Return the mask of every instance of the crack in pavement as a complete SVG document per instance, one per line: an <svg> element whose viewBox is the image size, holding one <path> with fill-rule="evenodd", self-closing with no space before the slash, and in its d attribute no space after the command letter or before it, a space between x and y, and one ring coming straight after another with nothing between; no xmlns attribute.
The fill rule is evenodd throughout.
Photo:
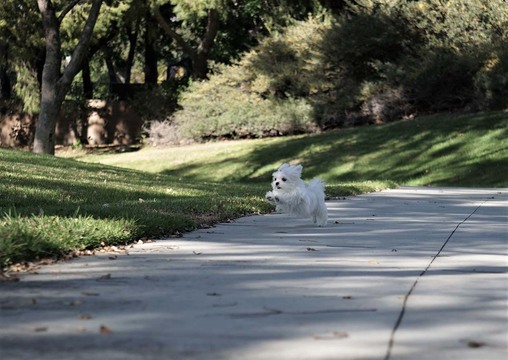
<svg viewBox="0 0 508 360"><path fill-rule="evenodd" d="M406 311L407 304L420 279L426 274L434 262L439 256L455 233L459 228L463 224L475 214L489 199L486 199L479 205L475 208L473 212L468 215L465 219L458 223L436 254L432 258L428 265L426 267L417 277L409 290L404 297L404 298L401 310L393 328L389 340L387 352L383 360L389 360L391 356L394 344L395 344L395 337L396 333L402 322Z"/></svg>

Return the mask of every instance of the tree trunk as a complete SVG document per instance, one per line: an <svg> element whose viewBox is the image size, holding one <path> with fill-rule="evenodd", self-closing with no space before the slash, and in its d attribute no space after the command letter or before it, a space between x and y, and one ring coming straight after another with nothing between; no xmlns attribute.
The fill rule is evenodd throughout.
<svg viewBox="0 0 508 360"><path fill-rule="evenodd" d="M192 76L195 78L202 79L206 78L208 71L208 60L219 28L220 20L218 11L215 9L210 9L208 12L208 20L206 30L197 49L192 48L175 30L171 28L160 12L159 8L155 6L154 13L155 17L166 34L171 37L182 50L192 61Z"/></svg>
<svg viewBox="0 0 508 360"><path fill-rule="evenodd" d="M60 77L61 55L60 51L61 47L58 20L55 14L55 10L50 0L37 0L41 14L42 14L45 31L45 45L46 49L45 60L42 75L40 112L36 127L33 150L35 153L54 154L55 139L54 135L58 114L60 109L58 95L58 89L57 82Z"/></svg>
<svg viewBox="0 0 508 360"><path fill-rule="evenodd" d="M91 78L91 74L89 61L88 59L84 62L82 70L83 90L83 92L85 99L93 99L93 84Z"/></svg>
<svg viewBox="0 0 508 360"><path fill-rule="evenodd" d="M136 48L138 36L139 28L139 21L136 21L135 28L128 31L129 49L126 66L125 73L125 84L130 84L131 80L132 67L133 67L135 55L136 55Z"/></svg>
<svg viewBox="0 0 508 360"><path fill-rule="evenodd" d="M41 96L41 104L39 117L36 126L33 151L34 153L54 155L55 145L55 129L58 116L61 106L61 102L59 102L54 92L48 92L45 96Z"/></svg>
<svg viewBox="0 0 508 360"><path fill-rule="evenodd" d="M195 78L202 79L206 78L208 71L208 60L215 41L215 38L219 28L219 16L218 11L214 9L210 9L208 12L208 21L206 31L198 47L197 51L197 55L193 65L193 74Z"/></svg>
<svg viewBox="0 0 508 360"><path fill-rule="evenodd" d="M0 42L0 100L10 99L11 93L11 86L9 78L7 72L8 46L5 44Z"/></svg>
<svg viewBox="0 0 508 360"><path fill-rule="evenodd" d="M157 53L155 48L155 44L157 28L153 18L149 10L147 10L146 13L145 24L146 22L145 35L145 64L144 68L145 78L145 84L151 86L157 85L158 76L157 61Z"/></svg>
<svg viewBox="0 0 508 360"><path fill-rule="evenodd" d="M87 20L76 47L73 52L71 60L60 77L61 60L60 21L69 12L71 7L76 5L79 1L72 1L64 10L59 20L56 16L56 12L51 0L36 0L44 23L46 53L41 82L41 107L35 133L33 152L37 153L54 154L55 140L55 130L62 103L68 91L75 76L81 68L100 10L103 0L94 0Z"/></svg>

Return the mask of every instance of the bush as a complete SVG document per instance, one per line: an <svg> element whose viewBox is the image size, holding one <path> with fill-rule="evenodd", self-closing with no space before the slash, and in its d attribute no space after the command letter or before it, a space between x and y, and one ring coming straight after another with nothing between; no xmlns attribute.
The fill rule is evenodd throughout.
<svg viewBox="0 0 508 360"><path fill-rule="evenodd" d="M148 123L147 126L144 126L143 131L148 135L144 141L149 145L156 146L175 145L180 143L181 139L179 137L177 129L170 121L166 120L162 121L155 120Z"/></svg>
<svg viewBox="0 0 508 360"><path fill-rule="evenodd" d="M130 100L130 103L132 107L144 121L161 120L167 120L177 108L177 100L179 93L179 89L178 85L180 84L182 89L186 84L170 81L168 81L160 85L152 87L142 86L134 91Z"/></svg>
<svg viewBox="0 0 508 360"><path fill-rule="evenodd" d="M411 25L412 31L418 40L413 52L405 54L398 63L398 75L390 77L391 82L400 84L410 92L413 104L421 111L447 111L461 109L475 110L480 108L491 109L493 104L488 104L490 95L486 95L490 69L485 68L486 63L490 63L493 53L506 46L508 38L505 30L508 23L508 9L502 0L452 0L445 3L439 0L424 0L426 1L410 2L399 10L398 16L405 19L406 23Z"/></svg>
<svg viewBox="0 0 508 360"><path fill-rule="evenodd" d="M315 126L312 120L312 107L303 100L297 99L287 99L283 101L275 98L264 98L256 94L242 91L233 84L223 83L221 75L213 76L208 82L194 83L187 95L180 103L185 110L177 112L174 117L174 121L178 128L179 137L193 139L197 141L218 138L246 138L294 134L313 131Z"/></svg>
<svg viewBox="0 0 508 360"><path fill-rule="evenodd" d="M508 8L503 0L423 0L417 1L395 0L357 0L350 3L347 13L337 18L319 17L297 22L281 33L266 39L245 55L234 65L218 67L208 81L194 83L185 93L180 104L183 108L174 115L174 122L181 136L202 139L222 137L254 137L318 131L332 127L391 121L418 113L484 109L499 109L507 106L508 63L506 49L508 42Z"/></svg>
<svg viewBox="0 0 508 360"><path fill-rule="evenodd" d="M424 112L435 112L456 110L474 106L475 102L474 76L481 66L478 58L446 49L437 49L428 52L426 58L409 58L401 66L405 66L404 77L396 80L400 82L404 88L410 92L409 96L415 107Z"/></svg>
<svg viewBox="0 0 508 360"><path fill-rule="evenodd" d="M504 50L491 54L491 57L486 60L481 68L476 75L474 81L479 103L482 109L504 109L508 107L508 51Z"/></svg>
<svg viewBox="0 0 508 360"><path fill-rule="evenodd" d="M314 95L322 91L333 87L333 83L327 83L319 48L322 36L329 23L314 18L290 28L284 33L266 39L256 48L245 55L238 63L231 65L217 65L208 81L194 82L182 96L180 103L182 110L176 112L173 117L174 124L178 126L180 137L198 140L220 138L248 138L294 134L318 131L320 123L316 121L313 100Z"/></svg>

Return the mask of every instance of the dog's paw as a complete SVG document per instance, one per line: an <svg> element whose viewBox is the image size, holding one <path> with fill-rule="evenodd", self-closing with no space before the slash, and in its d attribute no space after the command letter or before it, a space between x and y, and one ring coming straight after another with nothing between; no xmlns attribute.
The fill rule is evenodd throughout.
<svg viewBox="0 0 508 360"><path fill-rule="evenodd" d="M275 198L274 194L270 191L268 192L267 192L265 196L266 200L273 203L275 202L274 198Z"/></svg>

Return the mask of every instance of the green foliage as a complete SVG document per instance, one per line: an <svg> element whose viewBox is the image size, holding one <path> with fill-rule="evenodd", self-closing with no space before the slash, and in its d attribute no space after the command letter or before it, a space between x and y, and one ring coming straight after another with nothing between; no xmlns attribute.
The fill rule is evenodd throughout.
<svg viewBox="0 0 508 360"><path fill-rule="evenodd" d="M43 28L37 8L37 2L29 0L4 0L0 2L0 45L2 45L7 53L0 53L0 65L7 73L10 78L10 82L13 86L12 92L16 100L20 102L21 107L25 112L34 113L38 111L39 107L39 85L37 79L37 73L38 65L42 64L41 59L43 53L41 50L44 45Z"/></svg>
<svg viewBox="0 0 508 360"><path fill-rule="evenodd" d="M177 107L177 100L179 93L179 83L175 81L176 82L166 82L156 87L146 87L135 92L134 95L130 101L130 104L139 116L146 122L159 119L165 120L168 117L174 112Z"/></svg>
<svg viewBox="0 0 508 360"><path fill-rule="evenodd" d="M255 93L244 92L238 89L239 84L232 81L224 81L220 75L212 75L209 81L203 82L194 82L181 100L181 104L186 110L175 113L174 122L178 125L179 138L191 138L197 140L208 138L236 138L265 136L270 134L277 135L285 135L306 132L312 129L313 125L311 118L311 108L304 100L290 99L283 101L276 99L266 99ZM235 68L230 68L234 72Z"/></svg>
<svg viewBox="0 0 508 360"><path fill-rule="evenodd" d="M508 107L508 51L503 49L492 53L490 58L485 60L482 67L477 73L474 79L475 83L475 88L479 98L480 107L484 109L504 109Z"/></svg>
<svg viewBox="0 0 508 360"><path fill-rule="evenodd" d="M316 43L319 43L320 29L326 27L325 23L312 19L289 29L286 33L265 39L258 48L248 53L239 63L227 66L217 66L214 73L208 81L195 82L184 92L180 105L184 108L174 115L174 120L180 129L181 136L196 139L231 137L232 138L284 135L315 131L319 128L313 120L313 108L309 100L313 94L332 85L325 82L325 76L317 76L322 68L322 64Z"/></svg>
<svg viewBox="0 0 508 360"><path fill-rule="evenodd" d="M412 100L417 107L423 110L439 111L465 108L474 109L490 109L501 108L493 105L504 101L502 93L496 90L490 91L486 89L492 84L488 81L490 69L488 63L492 64L493 59L501 57L508 42L506 27L508 23L508 8L502 0L487 1L483 0L456 0L444 2L436 0L427 0L409 4L400 10L399 16L404 18L419 39L418 45L412 53L404 54L398 62L399 74L390 78L391 81L400 83L411 92ZM502 78L508 75L499 73L504 67L500 66L494 72Z"/></svg>
<svg viewBox="0 0 508 360"><path fill-rule="evenodd" d="M40 103L39 85L35 71L30 66L30 65L24 62L15 64L15 70L17 74L17 78L14 87L14 91L16 95L21 101L23 107L23 111L32 114L39 113Z"/></svg>
<svg viewBox="0 0 508 360"><path fill-rule="evenodd" d="M288 133L282 129L288 121L283 103L296 110L295 104L304 111L293 111L307 126L298 127L298 131L315 131L325 128L371 122L390 121L420 113L461 110L500 109L507 106L506 85L508 77L506 59L508 8L503 0L452 0L444 2L439 0L406 1L402 0L363 0L350 2L346 13L332 20L328 17L312 17L305 21L301 21L264 40L233 65L218 68L208 82L195 84L184 93L181 110L175 114L175 123L181 127L183 136L199 139L227 136L235 137L237 128L245 136L253 137ZM255 126L245 126L246 119L255 119ZM267 110L279 112L270 115ZM272 131L265 131L276 126Z"/></svg>

